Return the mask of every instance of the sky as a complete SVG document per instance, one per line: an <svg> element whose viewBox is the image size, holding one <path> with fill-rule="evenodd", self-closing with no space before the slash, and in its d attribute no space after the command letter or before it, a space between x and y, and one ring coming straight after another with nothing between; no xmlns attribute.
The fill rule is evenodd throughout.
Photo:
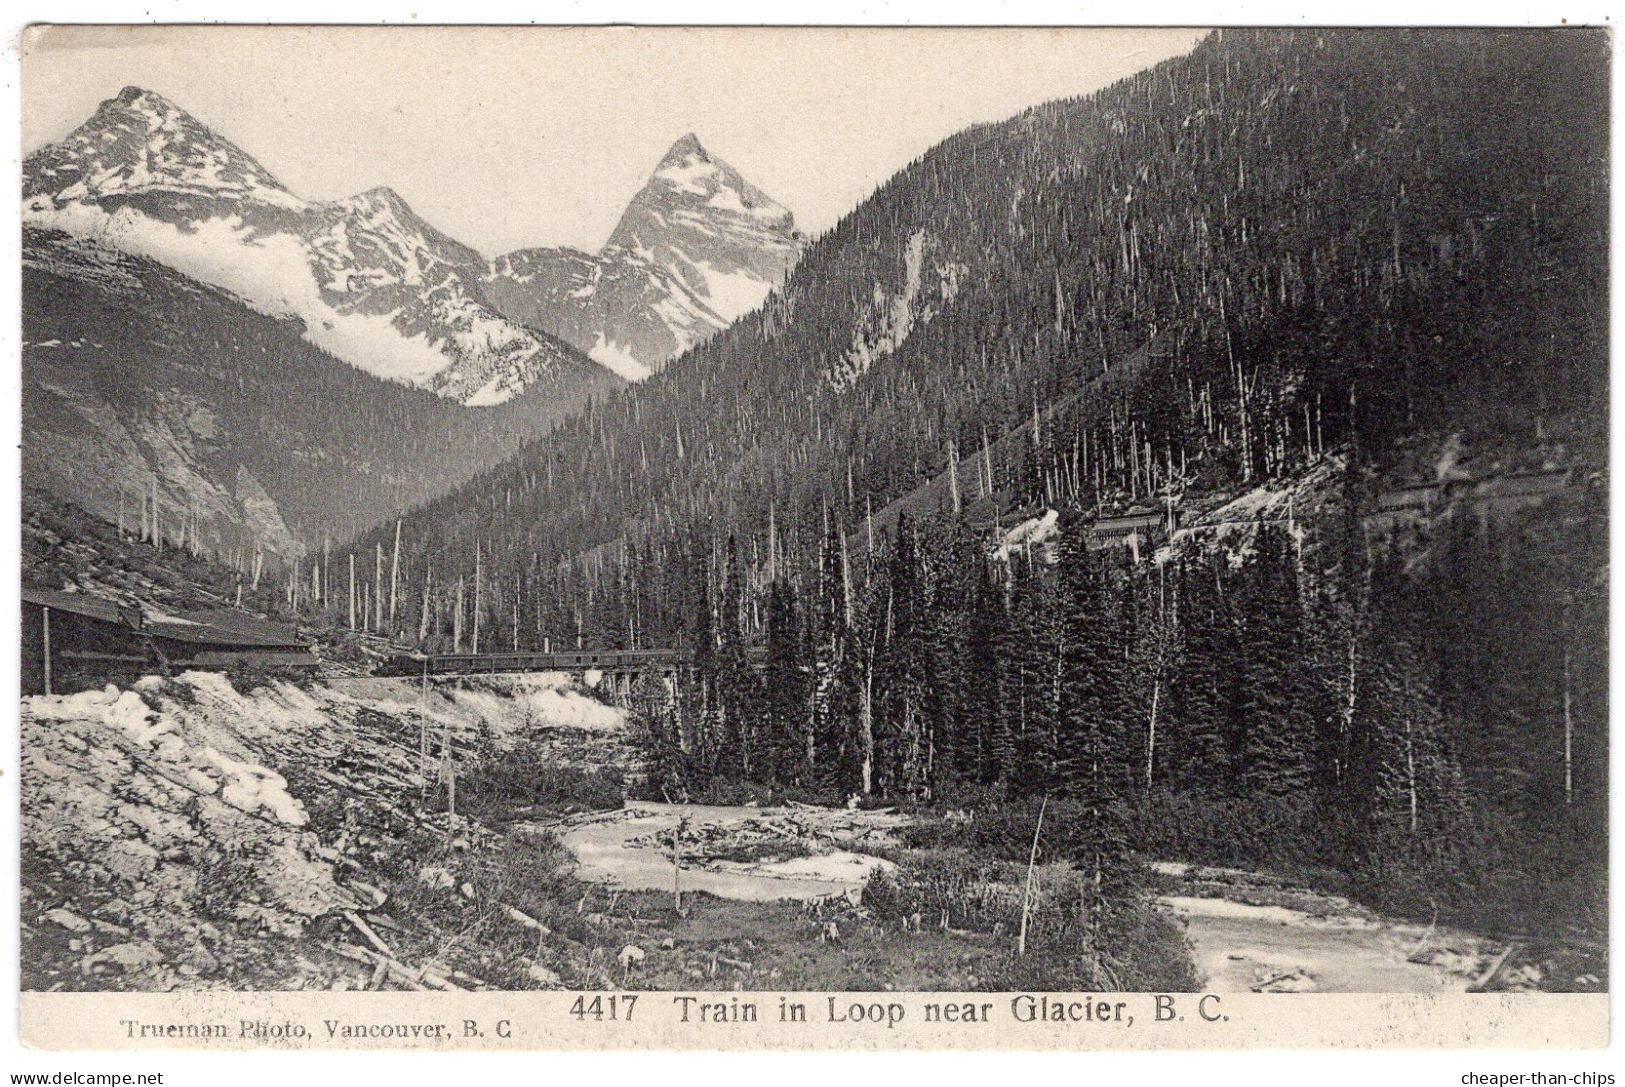
<svg viewBox="0 0 1625 1087"><path fill-rule="evenodd" d="M55 27L29 31L23 50L23 153L63 137L127 84L160 93L250 154L299 197L322 201L389 184L428 222L490 256L530 245L570 245L596 251L671 142L692 130L707 149L792 211L809 235L823 232L897 170L946 136L973 123L998 120L1045 100L1088 93L1192 47L1200 32L1162 29L777 29L305 27Z"/></svg>

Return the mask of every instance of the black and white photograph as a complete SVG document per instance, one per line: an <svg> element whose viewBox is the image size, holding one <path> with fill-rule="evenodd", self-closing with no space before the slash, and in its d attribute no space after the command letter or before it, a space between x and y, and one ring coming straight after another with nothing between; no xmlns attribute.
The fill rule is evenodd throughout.
<svg viewBox="0 0 1625 1087"><path fill-rule="evenodd" d="M911 1044L1131 1045L1144 1029L1285 1030L1248 1009L1323 1022L1326 993L1415 998L1360 1044L1427 1044L1427 1002L1480 995L1503 1012L1450 1044L1538 1044L1548 1019L1591 1046L1608 1040L1611 31L1601 28L853 28L38 25L21 37L19 988L39 1035L145 1047L410 1047L623 1036L726 1027L689 1045L751 1046L750 1026L930 1031ZM547 1019L364 1010L532 992L558 998ZM322 1014L252 1021L211 999L320 993Z"/></svg>

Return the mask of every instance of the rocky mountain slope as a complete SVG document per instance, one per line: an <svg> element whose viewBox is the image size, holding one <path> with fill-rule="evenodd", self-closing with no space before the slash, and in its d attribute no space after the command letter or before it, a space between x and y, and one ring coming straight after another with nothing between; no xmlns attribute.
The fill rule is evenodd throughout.
<svg viewBox="0 0 1625 1087"><path fill-rule="evenodd" d="M134 530L143 520L141 508L156 502L164 537L212 552L290 558L363 529L472 476L621 379L589 362L579 374L544 374L502 404L473 409L425 390L371 376L310 343L301 320L258 313L228 291L189 278L154 260L135 257L86 236L26 228L23 247L22 454L24 479Z"/></svg>
<svg viewBox="0 0 1625 1087"><path fill-rule="evenodd" d="M665 153L644 188L632 200L605 246L595 255L568 248L523 249L494 259L481 281L491 305L510 319L553 333L628 379L637 380L662 367L666 361L760 305L798 259L804 242L791 213L686 134Z"/></svg>
<svg viewBox="0 0 1625 1087"><path fill-rule="evenodd" d="M538 382L588 384L598 379L595 366L558 339L500 316L483 302L479 281L485 263L479 254L437 231L387 187L339 200L309 203L288 191L253 158L156 93L128 86L63 140L32 153L24 163L23 210L25 225L66 232L161 262L193 278L230 291L262 314L299 319L308 341L376 377L424 388L475 407L504 403Z"/></svg>

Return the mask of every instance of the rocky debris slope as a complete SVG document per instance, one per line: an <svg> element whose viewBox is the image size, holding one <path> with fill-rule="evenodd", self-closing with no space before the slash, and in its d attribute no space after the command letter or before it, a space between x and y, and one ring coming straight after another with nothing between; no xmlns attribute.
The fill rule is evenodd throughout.
<svg viewBox="0 0 1625 1087"><path fill-rule="evenodd" d="M218 673L187 672L173 679L146 676L131 686L25 699L22 709L22 953L24 989L166 990L176 988L516 987L559 984L560 972L580 974L599 935L568 921L575 894L555 845L531 840L511 849L487 826L445 814L442 755L467 768L541 732L613 733L620 712L595 702L561 677L487 677L476 686L433 686L426 694L407 681L340 681L332 685L273 682L244 694Z"/></svg>

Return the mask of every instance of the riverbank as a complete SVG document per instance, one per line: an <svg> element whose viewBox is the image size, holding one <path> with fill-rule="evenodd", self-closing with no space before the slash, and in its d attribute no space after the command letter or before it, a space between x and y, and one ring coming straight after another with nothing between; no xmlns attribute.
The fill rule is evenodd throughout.
<svg viewBox="0 0 1625 1087"><path fill-rule="evenodd" d="M1568 949L1564 954L1442 926L1387 918L1344 897L1319 891L1282 877L1236 869L1171 862L1153 863L1160 904L1183 921L1205 989L1221 992L1352 992L1427 993L1478 990L1517 991L1560 988L1571 991L1602 991L1606 983L1600 968Z"/></svg>

